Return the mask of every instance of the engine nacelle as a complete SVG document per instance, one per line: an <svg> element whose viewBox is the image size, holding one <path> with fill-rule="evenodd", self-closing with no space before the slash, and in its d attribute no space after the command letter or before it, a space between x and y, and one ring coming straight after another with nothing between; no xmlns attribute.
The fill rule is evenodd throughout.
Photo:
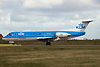
<svg viewBox="0 0 100 67"><path fill-rule="evenodd" d="M71 35L70 33L58 33L60 32L56 33L56 37L67 37Z"/></svg>

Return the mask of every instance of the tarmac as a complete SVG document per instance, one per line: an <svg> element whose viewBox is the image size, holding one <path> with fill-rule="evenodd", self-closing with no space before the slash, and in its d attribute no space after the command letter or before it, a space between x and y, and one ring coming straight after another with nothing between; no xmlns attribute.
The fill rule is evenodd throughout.
<svg viewBox="0 0 100 67"><path fill-rule="evenodd" d="M83 47L81 46L86 47L90 47L88 46L93 47L98 46L99 48L100 45L49 45L52 46L63 46L76 47ZM46 45L0 45L1 46L48 46Z"/></svg>

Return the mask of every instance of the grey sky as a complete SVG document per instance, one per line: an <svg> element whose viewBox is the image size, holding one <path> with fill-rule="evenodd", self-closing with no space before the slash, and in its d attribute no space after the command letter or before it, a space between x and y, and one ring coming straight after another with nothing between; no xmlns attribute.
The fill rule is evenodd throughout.
<svg viewBox="0 0 100 67"><path fill-rule="evenodd" d="M62 30L73 29L77 23L81 20L95 20L94 23L91 23L86 30L87 34L83 37L80 38L100 38L100 34L99 36L100 30L99 31L100 27L100 0L0 0L0 30L3 35L5 35L10 32L12 31L16 31L31 30Z"/></svg>

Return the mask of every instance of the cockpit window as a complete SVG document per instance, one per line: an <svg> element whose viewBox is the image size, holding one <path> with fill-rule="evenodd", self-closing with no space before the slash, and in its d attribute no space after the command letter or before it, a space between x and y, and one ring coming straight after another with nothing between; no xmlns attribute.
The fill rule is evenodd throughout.
<svg viewBox="0 0 100 67"><path fill-rule="evenodd" d="M8 34L8 36L13 36L10 34Z"/></svg>

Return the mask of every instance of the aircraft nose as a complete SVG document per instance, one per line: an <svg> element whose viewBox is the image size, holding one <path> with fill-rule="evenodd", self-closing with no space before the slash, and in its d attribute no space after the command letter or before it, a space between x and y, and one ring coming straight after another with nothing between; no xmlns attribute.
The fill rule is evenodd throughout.
<svg viewBox="0 0 100 67"><path fill-rule="evenodd" d="M5 40L5 38L2 38L2 40Z"/></svg>
<svg viewBox="0 0 100 67"><path fill-rule="evenodd" d="M6 38L2 38L2 40L9 40Z"/></svg>

